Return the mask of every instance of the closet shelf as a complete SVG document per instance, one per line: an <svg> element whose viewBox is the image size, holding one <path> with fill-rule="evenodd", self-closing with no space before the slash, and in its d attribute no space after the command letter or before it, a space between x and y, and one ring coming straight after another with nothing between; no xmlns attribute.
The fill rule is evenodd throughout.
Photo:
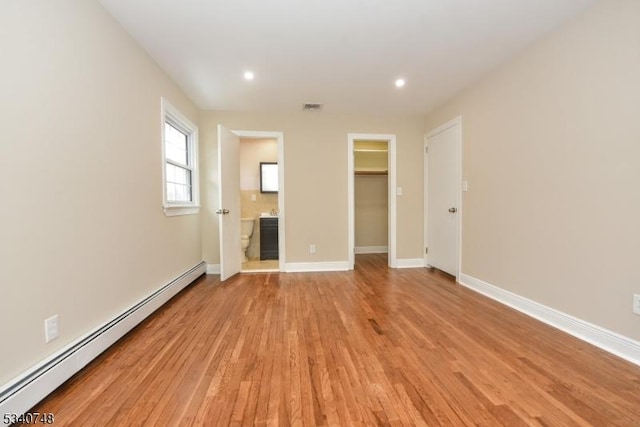
<svg viewBox="0 0 640 427"><path fill-rule="evenodd" d="M354 148L354 152L375 153L388 153L388 149L386 147L384 148Z"/></svg>
<svg viewBox="0 0 640 427"><path fill-rule="evenodd" d="M355 175L388 175L388 171L386 170L355 170Z"/></svg>

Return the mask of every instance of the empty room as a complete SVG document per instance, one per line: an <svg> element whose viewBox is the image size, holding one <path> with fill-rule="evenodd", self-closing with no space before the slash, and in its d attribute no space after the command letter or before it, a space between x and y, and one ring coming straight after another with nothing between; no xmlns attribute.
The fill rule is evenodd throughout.
<svg viewBox="0 0 640 427"><path fill-rule="evenodd" d="M636 0L383 0L267 1L245 0L4 0L0 5L0 98L3 206L0 224L0 415L3 425L115 426L342 425L638 426L640 421L640 281L635 270L640 256L640 194L634 186L640 179L640 3Z"/></svg>

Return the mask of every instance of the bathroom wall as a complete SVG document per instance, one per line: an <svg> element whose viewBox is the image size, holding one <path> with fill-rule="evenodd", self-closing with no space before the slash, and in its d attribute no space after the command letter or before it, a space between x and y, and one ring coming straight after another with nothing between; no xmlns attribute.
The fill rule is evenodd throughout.
<svg viewBox="0 0 640 427"><path fill-rule="evenodd" d="M242 138L240 142L239 150L240 164L241 212L241 218L257 218L263 213L268 213L278 208L278 194L268 193L260 193L260 162L277 162L278 158L277 145L277 141L269 139L246 139ZM251 259L259 259L260 238L259 227L259 222L256 220L250 246L247 250L247 256Z"/></svg>
<svg viewBox="0 0 640 427"><path fill-rule="evenodd" d="M262 193L258 190L243 190L241 193L241 206L242 218L255 218L253 236L252 234L250 245L246 252L248 259L259 259L260 255L260 234L258 217L264 212L271 212L272 209L277 209L278 205L278 195L270 193ZM256 200L251 200L254 195Z"/></svg>

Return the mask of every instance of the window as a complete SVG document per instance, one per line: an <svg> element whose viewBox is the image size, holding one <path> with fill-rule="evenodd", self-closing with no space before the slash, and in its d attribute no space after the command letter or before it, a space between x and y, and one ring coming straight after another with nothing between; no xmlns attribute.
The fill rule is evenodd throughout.
<svg viewBox="0 0 640 427"><path fill-rule="evenodd" d="M196 126L187 119L165 99L162 97L161 104L163 122L162 131L163 173L164 188L163 197L165 214L170 216L199 213L199 200L197 154L198 147L197 142L198 131Z"/></svg>

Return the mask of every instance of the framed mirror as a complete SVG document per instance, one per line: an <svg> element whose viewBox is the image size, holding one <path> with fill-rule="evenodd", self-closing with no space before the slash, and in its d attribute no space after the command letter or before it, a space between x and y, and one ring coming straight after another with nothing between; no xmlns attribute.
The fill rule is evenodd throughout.
<svg viewBox="0 0 640 427"><path fill-rule="evenodd" d="M278 164L275 162L260 162L260 193L278 193Z"/></svg>

